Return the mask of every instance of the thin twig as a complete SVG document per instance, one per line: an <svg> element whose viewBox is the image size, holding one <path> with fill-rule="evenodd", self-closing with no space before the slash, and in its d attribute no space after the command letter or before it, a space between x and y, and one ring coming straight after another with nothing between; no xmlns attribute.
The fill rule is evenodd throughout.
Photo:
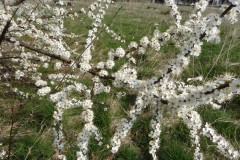
<svg viewBox="0 0 240 160"><path fill-rule="evenodd" d="M12 146L13 140L13 132L14 118L13 119L14 115L13 117L14 113L14 108L12 105L11 110L11 126L9 135L9 139L8 152L8 157L7 155L8 159L9 160L10 160L11 156L10 157L11 153Z"/></svg>
<svg viewBox="0 0 240 160"><path fill-rule="evenodd" d="M31 147L28 148L28 152L24 159L25 160L27 160L31 152L33 147L40 141L42 137L40 135L43 129L43 126L45 125L41 125L41 127L38 133L38 137ZM44 120L40 123L42 124L43 123L45 119L42 119ZM44 132L46 133L42 134L43 137L47 132Z"/></svg>
<svg viewBox="0 0 240 160"><path fill-rule="evenodd" d="M19 0L14 3L10 5L12 6L17 6L24 2L25 1L27 0Z"/></svg>
<svg viewBox="0 0 240 160"><path fill-rule="evenodd" d="M2 1L4 8L5 12L8 13L6 5L6 1L4 0L2 0Z"/></svg>
<svg viewBox="0 0 240 160"><path fill-rule="evenodd" d="M22 57L18 56L9 56L7 57L1 57L0 60L3 59L22 59Z"/></svg>
<svg viewBox="0 0 240 160"><path fill-rule="evenodd" d="M5 38L6 33L7 33L9 28L11 24L11 22L16 13L19 8L17 8L14 12L10 20L8 20L4 28L0 37L0 47Z"/></svg>

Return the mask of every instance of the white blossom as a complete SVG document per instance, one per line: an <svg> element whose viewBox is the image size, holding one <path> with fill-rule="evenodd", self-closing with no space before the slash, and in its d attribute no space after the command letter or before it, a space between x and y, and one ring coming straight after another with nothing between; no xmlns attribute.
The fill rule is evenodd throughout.
<svg viewBox="0 0 240 160"><path fill-rule="evenodd" d="M120 47L116 49L116 56L119 57L124 57L125 55L125 50L122 48Z"/></svg>
<svg viewBox="0 0 240 160"><path fill-rule="evenodd" d="M24 76L25 75L24 72L20 71L21 70L17 70L15 73L15 78L18 80Z"/></svg>
<svg viewBox="0 0 240 160"><path fill-rule="evenodd" d="M37 94L40 96L44 96L48 94L49 92L50 94L51 88L49 87L44 87L40 89L37 91Z"/></svg>
<svg viewBox="0 0 240 160"><path fill-rule="evenodd" d="M233 80L230 84L230 88L232 91L238 93L236 94L240 94L240 80Z"/></svg>

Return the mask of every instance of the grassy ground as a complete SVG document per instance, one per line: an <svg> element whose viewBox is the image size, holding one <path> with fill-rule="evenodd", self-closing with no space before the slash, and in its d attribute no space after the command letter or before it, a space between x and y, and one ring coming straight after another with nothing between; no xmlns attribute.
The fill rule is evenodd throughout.
<svg viewBox="0 0 240 160"><path fill-rule="evenodd" d="M41 98L33 98L25 103L25 102L9 92L6 96L4 89L0 88L0 124L3 136L0 140L7 151L10 142L11 146L11 159L18 160L28 159L29 160L39 160L52 159L54 152L52 145L53 140L52 131L52 126L54 105L47 97ZM109 150L107 146L120 119L127 116L127 113L134 101L135 95L123 90L127 95L118 100L115 94L100 94L94 98L94 110L95 116L94 123L99 127L104 138L104 143L103 147L99 147L96 141L91 139L89 157L94 160L110 159L123 160L148 160L152 159L148 152L148 145L149 141L148 134L150 130L149 123L152 115L148 114L148 111L137 120L130 134L124 141L123 145L114 158L109 158ZM112 40L108 34L104 33L100 34L100 40L96 42L94 53L98 60L107 55L108 50L120 46L126 48L128 43L133 40L138 41L143 35L151 35L153 30L157 27L163 32L170 26L172 22L169 17L169 8L160 5L154 6L156 9L152 8L148 9L149 4L117 3L117 5L110 8L105 20L107 24L112 21L113 16L122 5L123 7L115 18L111 24L111 28L125 39L127 43L123 44L117 41ZM240 50L240 27L239 23L234 26L224 23L221 32L222 42L219 44L213 44L209 43L203 45L203 52L201 56L191 60L190 66L181 76L177 77L180 80L185 80L189 77L195 77L202 74L206 81L212 80L226 72L230 72L239 76ZM164 125L161 138L161 146L158 153L159 159L164 160L191 160L193 156L193 151L189 136L189 132L185 125L179 120L170 120L166 116L166 122ZM218 110L213 110L208 106L204 106L199 109L199 113L202 115L203 121L211 123L219 133L232 142L235 147L240 151L240 98L236 97L230 102L225 103L222 109ZM151 51L145 56L138 59L141 63L139 66L139 77L143 79L155 74L167 61L177 53L177 49L172 46L174 45L170 43L160 49L162 50L157 54ZM66 154L69 160L77 158L75 154L77 150L76 139L77 135L81 130L83 124L80 117L81 109L72 109L64 112L64 130L66 138ZM86 16L81 16L75 20L66 19L66 25L67 31L73 31L74 33L83 35L83 37L76 40L83 45L87 30L92 26ZM218 153L214 145L207 139L203 137L201 140L202 149L207 160L217 159L221 160L226 159ZM185 17L192 8L183 6L179 8ZM69 46L74 47L76 39L68 39ZM88 82L87 77L80 80L87 85L92 85ZM30 90L29 86L22 86L23 89ZM214 8L209 8L208 13L212 10L219 12ZM9 137L11 131L13 136ZM118 64L120 67L123 61Z"/></svg>

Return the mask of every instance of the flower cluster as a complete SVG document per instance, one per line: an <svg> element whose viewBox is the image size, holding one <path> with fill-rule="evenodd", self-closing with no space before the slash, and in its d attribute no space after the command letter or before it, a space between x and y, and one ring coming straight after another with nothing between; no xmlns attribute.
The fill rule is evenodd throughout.
<svg viewBox="0 0 240 160"><path fill-rule="evenodd" d="M124 43L126 42L122 37L118 35L105 24L103 26L106 32L110 34L112 38L121 42Z"/></svg>
<svg viewBox="0 0 240 160"><path fill-rule="evenodd" d="M105 85L101 83L99 78L98 77L94 77L93 79L94 85L93 91L95 95L98 94L102 93L103 92L109 93L110 91L110 87L108 86L103 86Z"/></svg>
<svg viewBox="0 0 240 160"><path fill-rule="evenodd" d="M6 151L5 150L1 150L0 153L0 159L2 160L6 158ZM0 146L2 146L2 143L0 143Z"/></svg>

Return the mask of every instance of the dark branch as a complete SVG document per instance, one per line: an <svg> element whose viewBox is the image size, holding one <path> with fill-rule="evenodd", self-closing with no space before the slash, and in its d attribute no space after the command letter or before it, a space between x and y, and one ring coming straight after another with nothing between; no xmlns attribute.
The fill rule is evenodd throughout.
<svg viewBox="0 0 240 160"><path fill-rule="evenodd" d="M3 5L4 7L4 9L7 13L7 9L5 0L2 0Z"/></svg>
<svg viewBox="0 0 240 160"><path fill-rule="evenodd" d="M7 21L7 22L4 28L0 37L0 47L5 38L6 33L7 33L9 28L11 24L11 20Z"/></svg>
<svg viewBox="0 0 240 160"><path fill-rule="evenodd" d="M9 56L7 57L0 57L0 61L2 59L22 59L22 57L16 56Z"/></svg>
<svg viewBox="0 0 240 160"><path fill-rule="evenodd" d="M32 46L31 46L28 44L24 42L19 41L19 45L28 49L39 53L50 57L61 61L65 63L70 64L71 62L71 60L67 60L63 58L62 57L57 55L51 54L49 52L45 51L42 49L36 48ZM15 43L8 38L5 38L7 39L5 40L11 43Z"/></svg>
<svg viewBox="0 0 240 160"><path fill-rule="evenodd" d="M222 18L233 8L237 6L232 4L219 16Z"/></svg>
<svg viewBox="0 0 240 160"><path fill-rule="evenodd" d="M218 90L219 90L219 91L228 87L229 87L230 82L224 82L226 83L222 84L215 88L210 91L205 92L202 94L207 95L208 95L213 93ZM167 100L161 99L161 101L163 104L167 104L170 102ZM213 102L216 103L218 102Z"/></svg>
<svg viewBox="0 0 240 160"><path fill-rule="evenodd" d="M13 6L17 6L24 2L25 1L27 0L18 0L12 4L10 5Z"/></svg>
<svg viewBox="0 0 240 160"><path fill-rule="evenodd" d="M109 76L99 76L98 72L93 70L91 70L87 72L95 76L97 76L102 79L113 80L115 80L115 77Z"/></svg>
<svg viewBox="0 0 240 160"><path fill-rule="evenodd" d="M223 84L214 89L213 89L210 91L205 92L204 94L206 95L214 93L216 90L219 90L229 87L229 82L227 82Z"/></svg>
<svg viewBox="0 0 240 160"><path fill-rule="evenodd" d="M6 33L7 33L9 28L11 24L11 22L16 13L18 9L18 7L14 12L10 20L8 20L4 28L0 37L0 47L5 38Z"/></svg>

